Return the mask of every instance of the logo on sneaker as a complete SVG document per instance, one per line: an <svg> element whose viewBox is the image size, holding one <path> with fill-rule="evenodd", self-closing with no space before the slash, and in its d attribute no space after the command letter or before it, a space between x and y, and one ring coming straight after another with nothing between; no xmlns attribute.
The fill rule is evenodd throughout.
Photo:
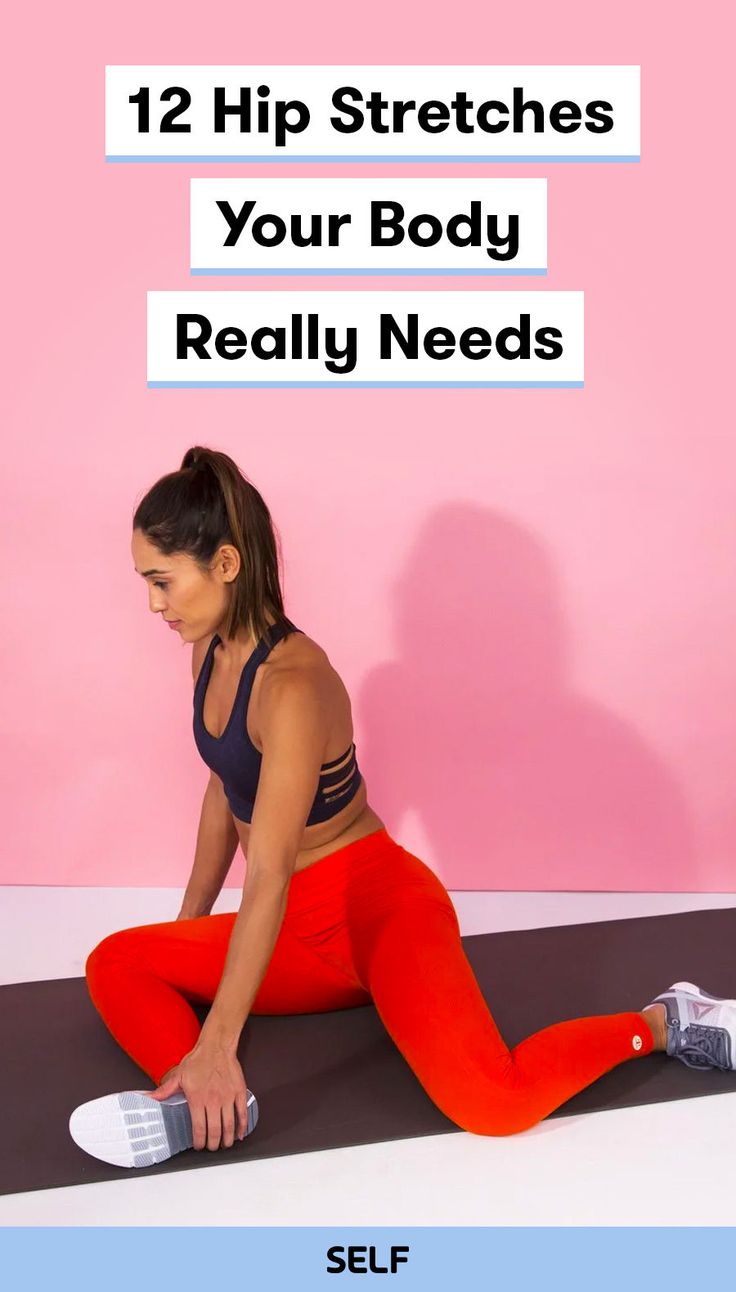
<svg viewBox="0 0 736 1292"><path fill-rule="evenodd" d="M698 1019L712 1011L712 1004L707 1002L692 1001L688 1000L688 1010L693 1021Z"/></svg>

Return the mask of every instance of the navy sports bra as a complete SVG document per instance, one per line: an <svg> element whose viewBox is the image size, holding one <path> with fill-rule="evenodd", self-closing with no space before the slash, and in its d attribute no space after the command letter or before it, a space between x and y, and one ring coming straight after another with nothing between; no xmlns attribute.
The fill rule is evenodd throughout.
<svg viewBox="0 0 736 1292"><path fill-rule="evenodd" d="M206 765L221 778L233 816L245 822L251 822L262 758L247 734L246 715L256 669L277 642L290 631L302 632L287 619L280 624L269 627L270 645L263 636L243 667L231 713L220 737L214 737L205 728L203 714L205 695L213 666L215 648L221 640L217 633L213 636L194 688L194 706L193 727L196 746ZM339 758L323 764L317 791L306 825L328 820L348 804L358 791L362 779L355 756L355 746L352 742L349 749ZM351 758L342 766L338 766L349 754Z"/></svg>

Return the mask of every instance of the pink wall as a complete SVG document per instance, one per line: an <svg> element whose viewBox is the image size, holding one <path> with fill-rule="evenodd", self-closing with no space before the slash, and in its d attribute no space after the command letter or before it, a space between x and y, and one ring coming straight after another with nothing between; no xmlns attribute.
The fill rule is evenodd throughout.
<svg viewBox="0 0 736 1292"><path fill-rule="evenodd" d="M206 773L192 742L190 652L152 616L129 553L130 514L139 495L196 440L229 451L263 492L281 530L285 550L287 611L327 651L353 696L357 749L373 805L402 844L426 858L451 888L736 890L735 734L736 668L734 445L724 266L732 264L732 231L725 175L730 153L728 40L710 10L707 46L686 8L618 3L615 24L588 4L451 7L443 25L419 3L378 3L346 16L343 4L256 7L224 2L209 25L196 6L131 1L121 10L79 3L53 10L16 9L16 60L8 66L3 119L15 123L2 168L18 204L6 207L4 449L3 883L16 884L184 885L188 876ZM230 286L188 276L189 175L274 174L270 166L112 165L103 161L103 67L109 63L216 63L641 63L642 161L631 165L415 166L411 175L548 175L550 270L547 279L506 281L498 289L584 289L586 309L585 390L147 390L145 368L145 290ZM484 281L391 279L395 289L490 290ZM280 167L280 174L405 173L402 167L324 166ZM273 289L340 289L336 280L274 280ZM345 288L386 289L386 280L342 280ZM264 280L235 279L235 289L264 288Z"/></svg>

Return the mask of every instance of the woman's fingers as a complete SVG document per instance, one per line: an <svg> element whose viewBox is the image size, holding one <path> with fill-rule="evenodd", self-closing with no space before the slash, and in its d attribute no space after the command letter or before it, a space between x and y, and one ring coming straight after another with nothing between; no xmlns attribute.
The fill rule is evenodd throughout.
<svg viewBox="0 0 736 1292"><path fill-rule="evenodd" d="M219 1103L211 1103L206 1106L207 1120L207 1148L211 1151L217 1150L220 1146L222 1134L222 1124L221 1107Z"/></svg>
<svg viewBox="0 0 736 1292"><path fill-rule="evenodd" d="M247 1132L247 1090L236 1094L234 1102L223 1106L213 1101L205 1104L189 1096L189 1108L192 1124L194 1149L200 1150L206 1147L209 1151L232 1147L236 1138L242 1140Z"/></svg>
<svg viewBox="0 0 736 1292"><path fill-rule="evenodd" d="M225 1149L233 1146L235 1135L235 1105L231 1104L222 1107L222 1145Z"/></svg>
<svg viewBox="0 0 736 1292"><path fill-rule="evenodd" d="M193 1132L193 1147L199 1151L204 1148L208 1138L207 1125L207 1117L204 1104L196 1100L192 1101L188 1100Z"/></svg>
<svg viewBox="0 0 736 1292"><path fill-rule="evenodd" d="M208 1150L213 1151L221 1147L226 1148L232 1147L235 1141L236 1123L240 1119L236 1117L236 1105L232 1105L229 1111L225 1108L219 1108L214 1105L208 1105L201 1113L201 1122L190 1104L195 1149L201 1149L206 1146ZM247 1117L242 1117L243 1132L238 1131L238 1138L243 1138L247 1127Z"/></svg>
<svg viewBox="0 0 736 1292"><path fill-rule="evenodd" d="M237 1094L235 1104L238 1139L244 1139L247 1132L247 1121L248 1117L247 1108L247 1089L245 1089Z"/></svg>

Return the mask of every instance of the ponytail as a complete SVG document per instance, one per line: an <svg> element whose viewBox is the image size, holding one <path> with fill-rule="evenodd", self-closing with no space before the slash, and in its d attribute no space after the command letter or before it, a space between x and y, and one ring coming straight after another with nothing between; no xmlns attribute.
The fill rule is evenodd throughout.
<svg viewBox="0 0 736 1292"><path fill-rule="evenodd" d="M138 504L133 517L133 528L141 530L145 537L165 555L184 553L190 555L204 571L208 569L217 550L225 542L237 548L240 558L240 570L234 582L224 635L231 639L241 627L259 640L268 633L267 613L280 626L294 627L285 615L279 573L283 565L279 537L264 499L231 458L223 452L195 445L186 451L179 469L160 478Z"/></svg>

